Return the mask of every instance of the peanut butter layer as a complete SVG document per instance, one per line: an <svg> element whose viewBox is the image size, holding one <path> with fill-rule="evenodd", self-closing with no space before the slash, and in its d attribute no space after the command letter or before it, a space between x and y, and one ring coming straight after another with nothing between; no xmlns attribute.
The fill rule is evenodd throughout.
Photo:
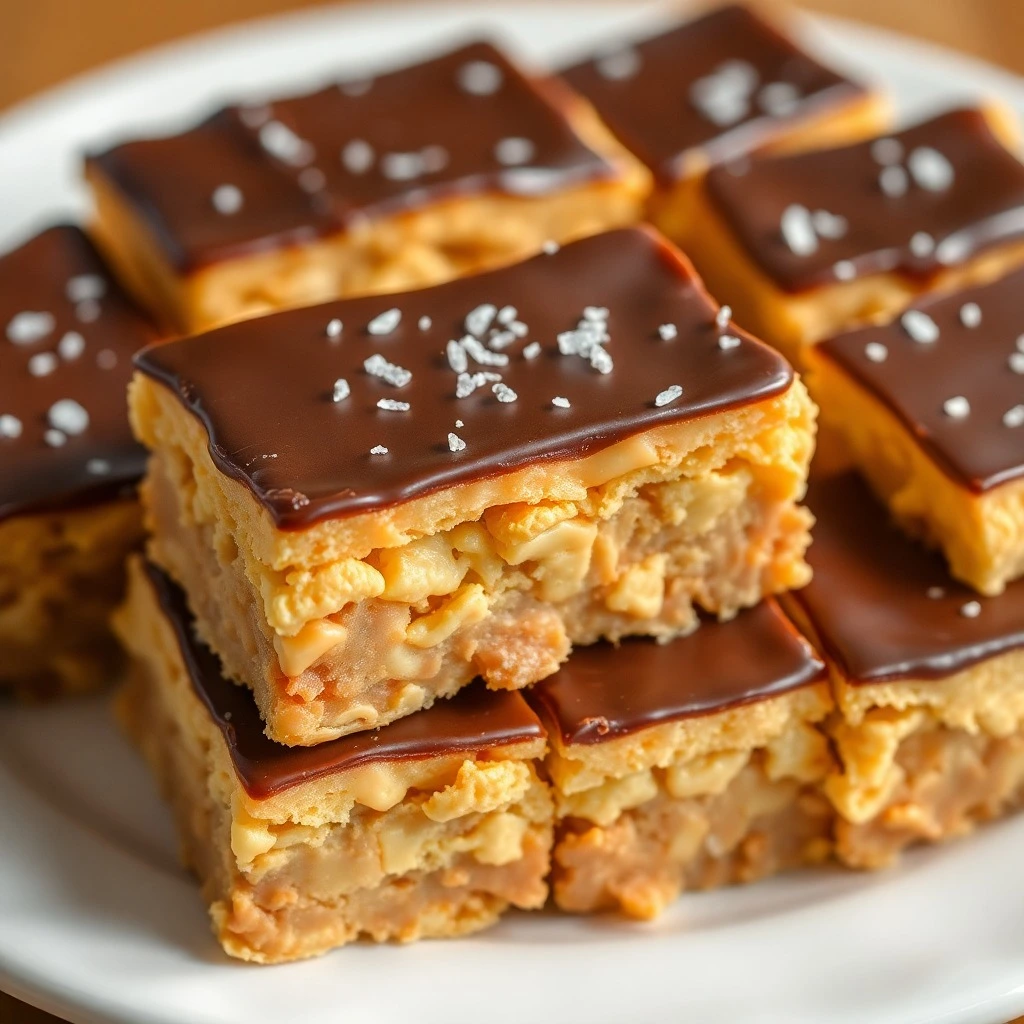
<svg viewBox="0 0 1024 1024"><path fill-rule="evenodd" d="M111 499L142 475L145 453L132 437L125 412L125 393L135 351L160 337L156 326L127 298L85 235L77 228L63 224L48 229L0 259L0 487L0 520L19 514Z"/></svg>
<svg viewBox="0 0 1024 1024"><path fill-rule="evenodd" d="M838 148L758 159L746 165L712 169L705 184L708 200L748 258L783 291L795 293L825 285L893 271L916 278L932 278L949 268L961 266L981 253L1024 236L1024 167L996 135L987 116L978 109L957 109L891 135Z"/></svg>
<svg viewBox="0 0 1024 1024"><path fill-rule="evenodd" d="M114 186L161 245L164 259L181 272L273 249L302 244L358 224L361 220L411 211L442 200L489 193L537 197L583 182L616 178L619 170L581 139L568 119L558 92L530 80L493 46L479 41L430 60L363 81L334 84L318 92L257 106L227 108L193 129L170 138L131 141L89 159L90 171Z"/></svg>
<svg viewBox="0 0 1024 1024"><path fill-rule="evenodd" d="M373 764L411 762L458 755L472 759L486 758L488 751L543 739L544 733L539 720L520 695L512 691L489 692L481 685L466 688L451 700L442 701L427 711L401 719L384 729L358 734L309 747L284 747L268 739L250 692L224 678L217 658L196 636L183 592L159 569L147 561L144 572L174 633L194 690L224 738L239 779L249 795L259 800L313 780Z"/></svg>
<svg viewBox="0 0 1024 1024"><path fill-rule="evenodd" d="M614 46L562 72L567 81L591 102L618 139L647 165L663 185L691 173L698 152L701 165L716 165L771 145L803 123L867 95L862 87L819 63L750 9L730 4L647 40Z"/></svg>
<svg viewBox="0 0 1024 1024"><path fill-rule="evenodd" d="M979 600L974 592L952 578L939 557L905 536L890 520L887 511L856 476L849 474L812 481L807 501L817 520L808 560L814 572L810 585L782 599L802 624L806 623L817 645L840 674L844 683L854 687L889 681L943 681L977 664L1024 648L1024 583L1010 584L1001 596Z"/></svg>
<svg viewBox="0 0 1024 1024"><path fill-rule="evenodd" d="M509 268L390 298L353 299L237 324L145 352L136 362L141 373L167 386L203 425L217 469L245 485L281 529L300 529L322 520L381 510L455 484L493 476L552 459L580 458L647 430L685 422L780 395L794 383L786 362L721 318L684 257L647 230L629 229L589 238Z"/></svg>
<svg viewBox="0 0 1024 1024"><path fill-rule="evenodd" d="M706 621L690 636L665 645L644 639L628 640L616 647L600 644L576 649L565 666L529 691L529 700L557 730L564 745L601 743L675 720L712 714L779 695L824 679L825 666L782 613L774 600L770 599L726 622Z"/></svg>

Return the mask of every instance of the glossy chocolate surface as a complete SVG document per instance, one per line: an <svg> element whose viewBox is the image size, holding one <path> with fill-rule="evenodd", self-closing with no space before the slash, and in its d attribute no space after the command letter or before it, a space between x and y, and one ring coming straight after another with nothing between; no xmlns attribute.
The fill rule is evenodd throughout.
<svg viewBox="0 0 1024 1024"><path fill-rule="evenodd" d="M742 174L725 166L713 169L706 180L707 196L749 258L782 289L793 293L841 280L890 271L928 277L945 267L960 265L987 248L1024 236L1024 166L996 139L982 111L961 108L879 140L839 148L752 160ZM787 242L783 232L784 216L792 219L797 245ZM820 227L809 234L805 225L808 216L818 216Z"/></svg>
<svg viewBox="0 0 1024 1024"><path fill-rule="evenodd" d="M459 483L505 473L540 461L578 459L648 429L719 412L784 392L794 379L786 361L748 336L724 351L718 344L723 333L740 337L735 326L717 327L716 309L690 268L671 247L647 230L627 229L589 238L515 266L407 294L346 300L237 323L197 337L149 349L136 360L140 370L173 390L206 427L212 457L221 471L245 483L281 528L302 528L322 519L378 510ZM482 303L513 306L527 333L502 349L508 366L480 366L470 357L469 370L499 373L518 400L501 402L489 382L468 397L456 398L457 377L445 358L446 343L465 334L465 317ZM585 357L561 354L555 336L574 329L586 306L606 307L613 370L601 374ZM364 361L376 353L413 374L411 382L398 388L364 372ZM366 325L390 307L402 311L401 323L388 335L369 336ZM683 390L676 400L658 408L655 397L675 384ZM376 406L379 399L409 402L409 412L387 411ZM342 401L331 401L337 378L347 381L352 393ZM345 325L339 338L328 338L327 326L335 318ZM465 450L450 451L449 431L465 442ZM534 359L524 357L524 348L535 341L541 349ZM664 341L658 332L663 325L673 325L676 335ZM552 405L554 398L569 399L570 409ZM388 448L388 454L371 454L376 445ZM425 331L418 322L424 315L431 320Z"/></svg>
<svg viewBox="0 0 1024 1024"><path fill-rule="evenodd" d="M889 325L852 332L821 344L817 352L840 367L893 413L932 459L958 484L978 493L1024 475L1024 342L1024 271L1017 271L993 284L942 297L923 299L913 308L929 316L938 329L938 338L929 344L914 341L899 319ZM970 409L962 417L945 412L949 399L966 398Z"/></svg>
<svg viewBox="0 0 1024 1024"><path fill-rule="evenodd" d="M579 139L548 86L530 81L494 47L480 41L431 60L361 82L335 84L313 94L280 100L261 107L227 108L192 130L170 138L132 141L89 159L94 170L111 182L158 239L169 262L183 272L239 256L298 243L341 230L361 219L419 208L439 200L488 193L528 196L549 194L581 181L614 177L617 171ZM226 186L237 191L218 202L218 190Z"/></svg>
<svg viewBox="0 0 1024 1024"><path fill-rule="evenodd" d="M135 351L159 338L157 330L116 283L87 237L75 226L54 226L0 259L0 518L108 498L143 475L145 453L134 441L127 421L126 392ZM82 408L86 417L67 405L70 400Z"/></svg>
<svg viewBox="0 0 1024 1024"><path fill-rule="evenodd" d="M379 729L354 734L311 747L288 747L269 740L250 691L224 678L218 658L196 637L184 593L161 569L147 563L147 575L169 624L173 629L192 685L222 734L241 783L251 796L264 798L306 782L373 763L415 761L462 753L468 757L513 744L532 741L545 735L539 720L519 693L512 691L488 691L479 680L449 699L437 701L431 708L405 717Z"/></svg>
<svg viewBox="0 0 1024 1024"><path fill-rule="evenodd" d="M694 633L664 645L647 638L627 638L618 647L604 643L576 648L561 669L529 690L526 697L558 732L565 744L592 744L614 739L675 720L718 713L737 706L771 698L825 678L824 665L771 598L754 608L743 611L728 623L706 618Z"/></svg>
<svg viewBox="0 0 1024 1024"><path fill-rule="evenodd" d="M824 653L852 684L904 679L942 679L1002 653L1024 646L1024 581L1013 582L1000 597L982 598L950 576L940 555L905 537L862 481L853 473L811 481L807 502L817 519L808 558L814 574L811 584L783 598L806 616ZM973 618L962 609L977 601L981 612Z"/></svg>
<svg viewBox="0 0 1024 1024"><path fill-rule="evenodd" d="M864 91L858 86L817 62L750 10L738 5L724 7L655 37L604 52L563 72L568 82L591 102L616 136L664 182L670 183L685 173L685 158L699 149L713 165L763 148L795 123L848 101Z"/></svg>

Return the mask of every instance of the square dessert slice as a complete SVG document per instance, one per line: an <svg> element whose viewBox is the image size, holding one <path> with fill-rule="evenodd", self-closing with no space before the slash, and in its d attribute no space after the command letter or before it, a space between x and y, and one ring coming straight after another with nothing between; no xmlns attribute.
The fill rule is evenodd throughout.
<svg viewBox="0 0 1024 1024"><path fill-rule="evenodd" d="M88 158L86 171L97 201L97 234L127 282L184 330L198 330L226 320L347 295L398 290L430 284L536 253L545 245L636 221L649 186L647 171L617 144L582 102L556 81L530 78L494 47L481 41L370 80L335 84L315 93L256 106L226 108L190 130L173 137L132 141Z"/></svg>
<svg viewBox="0 0 1024 1024"><path fill-rule="evenodd" d="M903 535L863 482L852 473L813 481L808 499L817 521L809 558L815 574L809 586L782 601L826 659L839 711L829 729L840 767L825 781L825 791L837 809L837 854L853 867L876 867L891 863L908 844L952 838L1020 804L1024 789L1024 583L1012 583L1000 596L978 600L972 591L951 578L939 557Z"/></svg>
<svg viewBox="0 0 1024 1024"><path fill-rule="evenodd" d="M573 644L633 634L672 636L696 627L695 604L724 617L770 593L805 583L809 517L800 506L813 439L814 408L783 358L726 323L679 252L648 230L626 229L582 240L520 265L385 299L358 298L242 322L142 353L130 401L138 436L153 452L144 495L153 531L152 556L185 587L202 635L223 660L227 675L252 687L273 739L305 745L385 723L451 694L480 674L494 689L523 687L555 671Z"/></svg>
<svg viewBox="0 0 1024 1024"><path fill-rule="evenodd" d="M743 5L727 5L641 42L618 44L563 72L564 79L590 103L619 141L649 168L655 181L651 212L656 224L671 237L681 237L692 212L700 181L710 167L737 162L754 153L789 151L838 144L877 134L888 125L888 105L884 98L818 62L771 23Z"/></svg>
<svg viewBox="0 0 1024 1024"><path fill-rule="evenodd" d="M860 469L906 530L942 548L954 575L987 595L999 594L1009 581L1024 575L1024 311L1024 271L1018 270L994 283L944 296L927 296L893 323L845 334L817 345L809 357L812 385L823 408L823 421L843 437Z"/></svg>
<svg viewBox="0 0 1024 1024"><path fill-rule="evenodd" d="M892 317L929 289L949 290L983 282L1024 261L1024 167L1015 154L1019 138L1015 116L997 107L954 110L893 134L839 148L763 158L713 169L704 181L699 201L680 238L714 294L731 304L740 323L779 348L799 367L807 346L852 327Z"/></svg>
<svg viewBox="0 0 1024 1024"><path fill-rule="evenodd" d="M829 854L833 814L819 787L831 765L827 742L817 725L832 708L824 665L770 598L727 622L708 622L690 636L665 644L635 638L615 647L603 644L576 649L562 669L527 694L548 728L551 747L546 766L555 794L557 820L553 890L556 903L566 911L585 912L614 908L641 919L658 915L681 891L754 880L784 869L822 860Z"/></svg>
<svg viewBox="0 0 1024 1024"><path fill-rule="evenodd" d="M115 622L133 658L132 671L119 700L120 718L147 758L174 810L184 863L199 874L217 937L229 955L265 964L313 956L361 937L382 941L459 935L489 926L510 906L533 910L544 904L552 834L552 801L535 768L546 747L540 722L518 693L491 693L478 684L434 708L381 730L308 748L285 748L266 738L250 693L222 677L217 659L197 638L181 591L161 572L137 557L131 564L129 597Z"/></svg>
<svg viewBox="0 0 1024 1024"><path fill-rule="evenodd" d="M86 689L106 680L118 664L117 648L108 626L109 615L123 591L123 559L142 542L142 523L134 488L144 469L145 453L133 438L126 415L126 392L135 351L159 338L157 329L121 290L84 234L73 226L55 226L0 257L0 497L0 690L13 688L28 697Z"/></svg>

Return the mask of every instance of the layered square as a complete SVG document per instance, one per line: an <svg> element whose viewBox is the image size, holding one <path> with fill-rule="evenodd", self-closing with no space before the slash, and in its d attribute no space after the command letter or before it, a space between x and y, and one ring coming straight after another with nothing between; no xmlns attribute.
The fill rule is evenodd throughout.
<svg viewBox="0 0 1024 1024"><path fill-rule="evenodd" d="M249 693L222 677L216 657L196 638L183 595L163 573L138 558L132 562L129 599L117 616L117 628L132 657L132 672L118 704L122 720L145 755L172 804L179 831L183 861L200 876L217 938L230 955L266 964L313 956L361 937L382 941L459 935L490 925L509 906L531 909L544 905L552 832L552 804L535 768L546 747L540 721L517 693L491 693L478 685L435 708L379 731L306 748L284 748L267 739Z"/></svg>
<svg viewBox="0 0 1024 1024"><path fill-rule="evenodd" d="M732 305L739 322L774 344L800 366L805 347L849 328L892 317L924 292L980 284L1019 264L1024 256L1024 167L1014 154L1019 138L1014 117L998 107L954 110L891 135L838 148L755 159L743 164L714 168L705 179L699 202L679 236L715 295Z"/></svg>
<svg viewBox="0 0 1024 1024"><path fill-rule="evenodd" d="M554 672L573 644L637 634L671 637L697 626L696 605L724 618L770 594L805 582L809 516L799 505L813 442L813 405L781 357L726 322L681 255L649 231L632 229L595 236L510 268L387 299L360 298L243 322L142 353L131 397L135 430L153 452L145 491L155 560L184 585L201 631L231 677L252 687L272 738L304 745L380 725L426 706L481 675L492 688L519 688Z"/></svg>
<svg viewBox="0 0 1024 1024"><path fill-rule="evenodd" d="M557 818L553 892L560 909L579 913L614 908L641 919L656 916L683 890L756 880L784 869L821 861L830 854L833 814L819 787L832 766L827 742L818 725L833 708L824 665L771 599L725 623L707 621L693 635L665 644L636 639L614 647L602 644L575 650L563 669L528 692L548 729L552 747L546 763L555 797Z"/></svg>
<svg viewBox="0 0 1024 1024"><path fill-rule="evenodd" d="M648 188L648 175L579 102L554 80L529 78L493 46L480 42L372 79L333 84L316 93L255 106L229 107L174 138L135 140L89 158L86 171L97 201L97 233L126 281L185 330L196 330L231 319L352 294L393 291L429 284L530 255L545 245L636 221Z"/></svg>
<svg viewBox="0 0 1024 1024"><path fill-rule="evenodd" d="M951 578L940 557L902 535L863 482L851 473L813 481L808 499L817 521L809 558L815 574L810 585L782 600L829 664L839 713L828 727L840 765L824 786L838 813L837 854L853 867L877 867L892 862L907 844L952 838L1018 805L1024 790L1024 606L1024 583L1010 584L1000 596L978 600L971 590Z"/></svg>
<svg viewBox="0 0 1024 1024"><path fill-rule="evenodd" d="M943 549L953 574L983 593L994 595L1024 572L1024 311L1021 307L1024 272L1017 271L987 286L920 300L900 318L886 325L854 331L819 344L809 356L814 390L823 408L823 422L841 435L860 468L906 530Z"/></svg>
<svg viewBox="0 0 1024 1024"><path fill-rule="evenodd" d="M652 172L655 184L652 213L656 224L671 237L681 238L698 194L698 183L710 167L741 161L753 153L788 151L837 144L876 134L887 126L887 101L817 61L773 25L745 6L727 5L649 39L607 47L594 57L563 71L563 77L590 102L608 129Z"/></svg>
<svg viewBox="0 0 1024 1024"><path fill-rule="evenodd" d="M144 451L133 438L124 409L134 352L158 338L158 330L121 290L82 231L68 225L47 229L0 259L0 506L0 689L13 688L29 697L85 689L105 680L117 665L118 654L106 620L123 591L123 561L128 551L142 544L142 523L134 491L144 466Z"/></svg>

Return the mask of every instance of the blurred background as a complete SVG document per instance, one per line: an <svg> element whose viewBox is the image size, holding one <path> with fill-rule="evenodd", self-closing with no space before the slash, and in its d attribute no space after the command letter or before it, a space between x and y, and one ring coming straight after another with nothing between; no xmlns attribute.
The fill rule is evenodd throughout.
<svg viewBox="0 0 1024 1024"><path fill-rule="evenodd" d="M0 0L0 110L71 76L113 60L180 37L250 18L325 5L324 0L174 0L154 3L143 0ZM1024 74L1024 0L801 0L800 7L870 22L967 52ZM56 1020L0 993L0 1021L4 1024L56 1024ZM766 8L785 6L787 0L761 0ZM477 13L485 15L489 0L475 0ZM602 0L608 3L626 3L630 0ZM390 0L373 0L381 6Z"/></svg>
<svg viewBox="0 0 1024 1024"><path fill-rule="evenodd" d="M72 75L105 62L175 38L247 18L317 6L317 0L173 0L153 3L136 0L0 0L0 109ZM879 24L964 50L1024 74L1024 0L802 0L801 6ZM476 0L477 12L484 14L489 0ZM765 6L779 6L784 0L765 0ZM612 4L629 0L604 0Z"/></svg>

